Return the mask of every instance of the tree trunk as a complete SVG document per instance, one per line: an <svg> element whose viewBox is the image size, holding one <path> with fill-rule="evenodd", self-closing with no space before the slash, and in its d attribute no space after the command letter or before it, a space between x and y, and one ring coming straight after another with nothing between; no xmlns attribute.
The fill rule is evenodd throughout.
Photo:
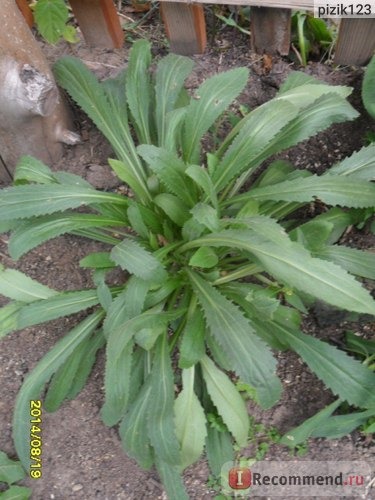
<svg viewBox="0 0 375 500"><path fill-rule="evenodd" d="M0 180L7 181L12 173L20 156L28 154L50 164L60 159L63 153L62 143L75 144L79 141L79 135L69 131L71 124L68 110L58 91L54 78L45 57L18 8L15 0L1 0L0 5L0 117Z"/></svg>

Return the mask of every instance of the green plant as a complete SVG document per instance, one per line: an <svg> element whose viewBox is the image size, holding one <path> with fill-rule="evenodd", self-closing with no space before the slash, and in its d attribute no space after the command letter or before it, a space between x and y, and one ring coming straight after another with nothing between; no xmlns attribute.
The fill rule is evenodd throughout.
<svg viewBox="0 0 375 500"><path fill-rule="evenodd" d="M364 75L362 86L362 97L363 103L367 111L372 118L375 119L375 56L373 56L366 68Z"/></svg>
<svg viewBox="0 0 375 500"><path fill-rule="evenodd" d="M77 34L75 27L68 24L69 16L69 10L66 4L65 0L36 0L32 6L34 13L35 21L39 32L48 43L55 44L62 38L71 43L74 43L78 41Z"/></svg>
<svg viewBox="0 0 375 500"><path fill-rule="evenodd" d="M0 191L1 231L12 231L8 250L15 260L44 241L67 232L109 243L111 251L91 254L81 261L81 267L92 268L96 289L61 293L42 285L13 269L0 270L0 292L12 301L0 311L1 334L93 307L92 312L48 352L25 380L16 400L13 424L15 447L24 466L28 468L28 400L39 397L49 382L44 401L45 410L56 410L65 399L73 398L85 384L98 350L106 344L105 401L101 414L106 425L117 425L126 451L147 469L155 464L170 498L187 498L179 473L199 458L205 448L211 469L216 475L223 463L233 458L233 438L240 447L247 443L250 422L244 401L234 384L238 379L254 389L256 400L264 409L278 402L281 390L271 349L294 349L333 392L353 405L375 411L374 373L341 350L300 331L301 313L314 296L340 308L374 315L375 301L349 272L374 279L374 255L335 244L346 229L361 216L361 207L373 206L375 194L373 179L375 145L364 148L318 177L282 161L272 161L261 175L254 175L265 160L333 124L359 115L345 99L351 89L329 86L297 72L291 74L274 99L249 113L235 126L217 150L203 155L201 142L206 133L246 85L249 71L242 67L211 77L190 97L182 86L194 63L189 59L171 54L160 61L153 73L149 43L139 40L132 49L127 70L115 79L99 83L80 61L64 57L55 67L56 78L109 139L117 158L108 161L121 180L130 186L133 197L97 191L76 175L53 171L33 158L23 157L15 172L15 186ZM297 209L318 200L334 207L305 224L300 222ZM110 286L105 278L108 271L120 267L130 274L123 286Z"/></svg>
<svg viewBox="0 0 375 500"><path fill-rule="evenodd" d="M21 464L19 461L14 461L8 458L4 452L0 451L0 486L3 482L9 487L4 491L0 492L0 496L2 500L10 500L14 499L19 500L28 500L31 495L31 489L21 486L17 486L16 483L24 479L25 473Z"/></svg>
<svg viewBox="0 0 375 500"><path fill-rule="evenodd" d="M327 24L324 20L316 18L311 14L304 11L294 11L292 18L292 39L298 50L297 54L301 64L306 67L309 55L314 52L319 52L322 47L327 49L332 46L333 40L332 30L328 28Z"/></svg>

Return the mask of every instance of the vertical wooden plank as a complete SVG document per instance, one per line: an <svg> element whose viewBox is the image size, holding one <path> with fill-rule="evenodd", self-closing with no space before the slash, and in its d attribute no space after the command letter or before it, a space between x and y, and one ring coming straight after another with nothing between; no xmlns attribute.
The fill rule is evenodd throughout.
<svg viewBox="0 0 375 500"><path fill-rule="evenodd" d="M31 10L27 1L28 0L16 0L17 5L19 9L23 15L27 23L30 28L32 27L34 23L34 19L33 14Z"/></svg>
<svg viewBox="0 0 375 500"><path fill-rule="evenodd" d="M340 23L339 32L334 59L334 64L355 65L365 65L373 55L375 47L375 18L362 19L352 18L348 19L342 19Z"/></svg>
<svg viewBox="0 0 375 500"><path fill-rule="evenodd" d="M206 45L206 30L203 5L187 5L176 2L160 2L160 9L167 36L170 41L170 47L172 52L184 55L190 55L204 52Z"/></svg>
<svg viewBox="0 0 375 500"><path fill-rule="evenodd" d="M288 55L290 48L291 26L291 10L287 9L280 9L260 7L251 7L250 17L251 21L251 42L253 50L258 53L275 54Z"/></svg>
<svg viewBox="0 0 375 500"><path fill-rule="evenodd" d="M118 48L123 45L124 35L116 9L115 5L113 0L69 0L70 5L79 25L85 40L88 45L99 47L112 48Z"/></svg>

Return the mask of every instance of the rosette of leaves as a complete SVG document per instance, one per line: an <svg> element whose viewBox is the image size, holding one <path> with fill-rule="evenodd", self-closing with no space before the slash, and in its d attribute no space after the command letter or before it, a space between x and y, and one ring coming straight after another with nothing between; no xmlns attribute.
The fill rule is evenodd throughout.
<svg viewBox="0 0 375 500"><path fill-rule="evenodd" d="M180 473L205 451L214 474L233 456L233 444L246 445L250 425L245 403L236 387L249 386L260 406L267 409L278 401L282 390L272 350L294 350L337 397L359 407L375 411L374 373L340 349L301 332L299 324L308 304L315 299L358 313L375 314L375 301L361 283L361 277L374 279L375 255L336 244L344 231L360 217L362 209L374 205L374 145L364 148L317 177L284 161L271 161L259 176L257 172L267 159L337 122L355 119L358 114L346 100L350 88L329 86L300 73L291 73L274 99L245 115L223 140L218 150L203 152L202 139L245 87L249 71L240 67L208 78L190 97L183 86L194 65L190 59L171 54L160 60L153 72L149 43L141 41L134 44L126 71L114 79L100 83L81 62L68 56L55 65L56 78L95 123L112 145L116 158L108 161L120 179L130 187L133 196L98 191L82 179L66 172L53 172L34 158L24 157L17 167L14 186L0 191L1 230L10 231L9 252L15 260L42 242L67 232L110 244L110 251L91 254L81 261L81 266L92 269L96 289L61 293L42 285L14 269L0 270L0 293L12 299L0 312L1 334L91 308L88 316L54 346L27 376L17 398L14 415L14 442L21 461L28 467L28 401L44 395L44 408L52 411L79 392L88 377L98 349L106 345L105 402L100 415L108 426L118 425L125 451L147 469L155 465L170 498L187 499ZM311 221L299 221L300 208L318 199L328 207ZM105 276L116 268L126 270L129 277L122 286L110 287Z"/></svg>

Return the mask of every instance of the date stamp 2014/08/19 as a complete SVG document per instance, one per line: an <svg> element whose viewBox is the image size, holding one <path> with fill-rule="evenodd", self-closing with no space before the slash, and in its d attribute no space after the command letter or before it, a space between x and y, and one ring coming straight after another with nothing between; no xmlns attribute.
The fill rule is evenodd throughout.
<svg viewBox="0 0 375 500"><path fill-rule="evenodd" d="M40 400L31 400L30 403L30 471L29 473L31 478L35 479L39 479L42 475L42 409L42 405Z"/></svg>

